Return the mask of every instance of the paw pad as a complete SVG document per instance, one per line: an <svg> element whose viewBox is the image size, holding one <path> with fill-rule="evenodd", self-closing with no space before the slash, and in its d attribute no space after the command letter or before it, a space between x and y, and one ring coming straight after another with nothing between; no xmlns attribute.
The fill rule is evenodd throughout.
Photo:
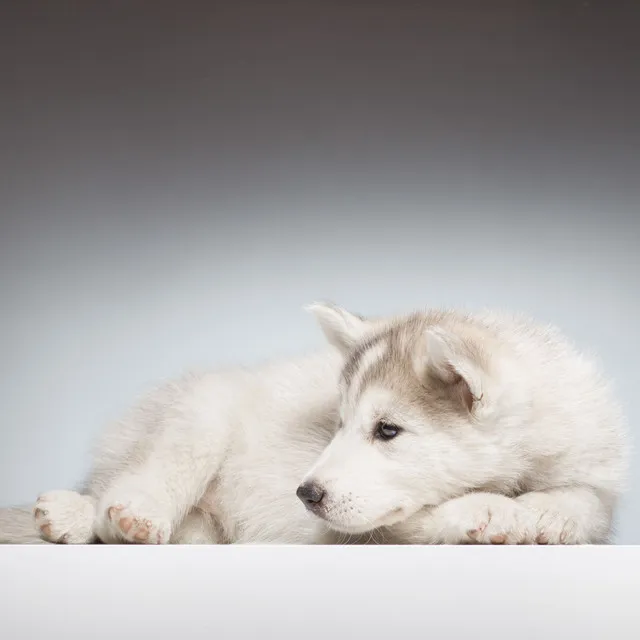
<svg viewBox="0 0 640 640"><path fill-rule="evenodd" d="M108 508L107 513L109 519L119 532L124 538L133 542L147 543L153 535L154 523L148 519L142 519L129 514L126 511L124 505L118 503ZM158 531L155 537L158 544L162 544L164 536L161 531Z"/></svg>

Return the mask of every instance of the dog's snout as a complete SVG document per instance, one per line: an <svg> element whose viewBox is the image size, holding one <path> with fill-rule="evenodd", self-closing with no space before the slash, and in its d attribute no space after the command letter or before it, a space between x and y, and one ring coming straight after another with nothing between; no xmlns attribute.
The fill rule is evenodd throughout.
<svg viewBox="0 0 640 640"><path fill-rule="evenodd" d="M297 497L309 508L311 509L318 506L323 499L325 492L321 486L314 482L305 482L299 486L296 492Z"/></svg>

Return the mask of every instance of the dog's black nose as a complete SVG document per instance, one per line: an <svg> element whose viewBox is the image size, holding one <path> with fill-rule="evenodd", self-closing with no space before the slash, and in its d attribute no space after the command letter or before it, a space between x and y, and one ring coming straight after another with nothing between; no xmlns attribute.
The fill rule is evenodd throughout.
<svg viewBox="0 0 640 640"><path fill-rule="evenodd" d="M298 487L296 494L301 501L311 508L317 506L322 500L325 494L324 489L314 482L305 482Z"/></svg>

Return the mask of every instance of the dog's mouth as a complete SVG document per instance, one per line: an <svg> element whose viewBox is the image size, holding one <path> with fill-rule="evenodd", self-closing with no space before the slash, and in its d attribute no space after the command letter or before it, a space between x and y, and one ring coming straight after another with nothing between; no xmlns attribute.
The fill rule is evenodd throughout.
<svg viewBox="0 0 640 640"><path fill-rule="evenodd" d="M403 507L398 507L391 510L381 517L368 521L363 521L359 517L357 522L346 522L327 513L320 513L316 514L324 520L330 529L342 533L355 535L368 533L376 529L383 527L388 527L403 521L408 515L406 511Z"/></svg>

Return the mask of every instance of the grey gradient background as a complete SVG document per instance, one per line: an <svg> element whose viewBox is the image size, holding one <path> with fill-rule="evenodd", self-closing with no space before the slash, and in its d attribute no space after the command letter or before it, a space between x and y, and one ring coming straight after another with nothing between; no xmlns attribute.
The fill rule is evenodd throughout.
<svg viewBox="0 0 640 640"><path fill-rule="evenodd" d="M300 307L317 298L330 298L360 313L392 313L426 305L489 306L523 310L560 325L580 345L595 349L617 385L633 430L638 433L640 234L640 25L637 2L512 1L390 2L245 2L19 2L0 8L0 505L30 501L41 490L71 486L87 471L87 452L97 432L152 384L192 366L249 363L321 346L320 332ZM618 542L640 543L640 472L636 456L629 495L620 512Z"/></svg>

